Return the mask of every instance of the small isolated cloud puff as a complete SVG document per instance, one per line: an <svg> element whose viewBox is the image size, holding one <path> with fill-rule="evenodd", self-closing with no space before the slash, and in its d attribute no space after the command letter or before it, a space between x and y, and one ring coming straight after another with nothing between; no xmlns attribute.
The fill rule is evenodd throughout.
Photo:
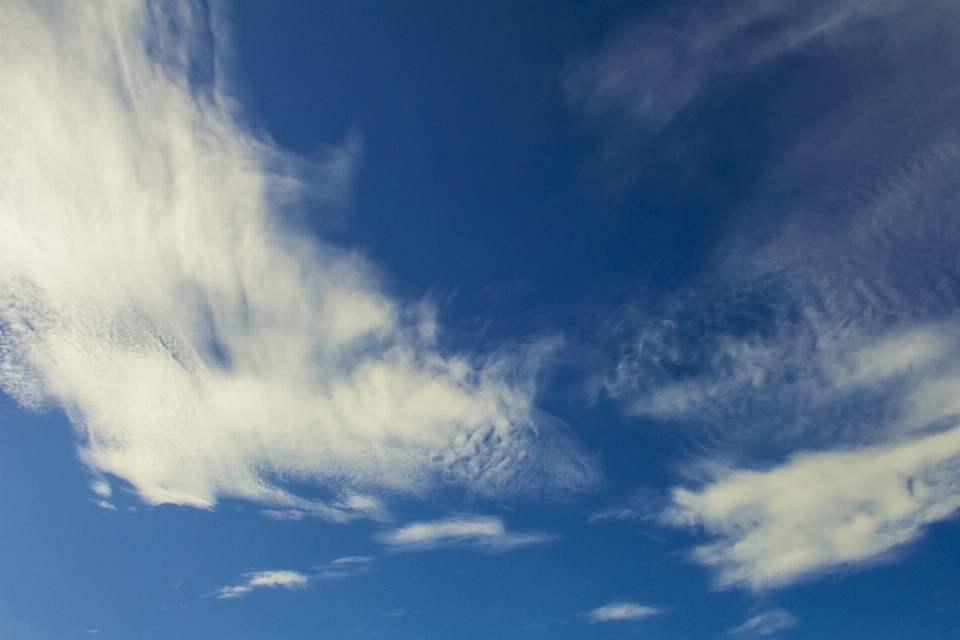
<svg viewBox="0 0 960 640"><path fill-rule="evenodd" d="M617 601L597 608L588 613L589 620L594 623L600 622L619 621L635 621L663 613L660 609L644 605L629 602Z"/></svg>
<svg viewBox="0 0 960 640"><path fill-rule="evenodd" d="M81 459L98 475L109 474L129 482L145 502L211 507L223 495L255 500L288 515L296 511L341 521L354 517L383 517L383 506L369 494L380 489L417 493L437 482L459 483L485 494L578 490L594 486L600 474L567 434L533 408L534 358L446 356L433 348L433 323L385 296L362 256L315 242L284 227L280 215L308 195L338 199L349 184L352 164L336 153L330 163L311 166L244 128L218 74L223 31L202 3L189 0L97 0L93 3L12 1L0 16L0 181L0 386L26 407L62 406L78 430ZM303 499L283 488L286 482L322 484L337 498L329 504Z"/></svg>
<svg viewBox="0 0 960 640"><path fill-rule="evenodd" d="M308 584L309 577L296 571L282 570L274 570L251 573L243 575L248 579L244 583L234 586L223 587L213 592L216 597L222 599L236 598L244 596L258 588L282 588L290 590L304 589Z"/></svg>
<svg viewBox="0 0 960 640"><path fill-rule="evenodd" d="M728 631L727 635L739 637L765 637L786 629L796 626L799 622L798 618L789 612L782 609L772 609L751 618L739 626Z"/></svg>
<svg viewBox="0 0 960 640"><path fill-rule="evenodd" d="M442 520L411 523L394 531L378 534L375 538L396 551L421 551L454 546L466 546L485 551L497 553L509 551L536 544L541 544L554 540L556 536L540 533L517 533L508 531L501 519L495 517L474 515L456 515Z"/></svg>

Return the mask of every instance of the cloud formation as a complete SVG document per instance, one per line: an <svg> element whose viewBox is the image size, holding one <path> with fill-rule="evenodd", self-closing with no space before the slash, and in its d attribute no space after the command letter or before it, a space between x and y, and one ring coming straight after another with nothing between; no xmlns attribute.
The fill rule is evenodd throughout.
<svg viewBox="0 0 960 640"><path fill-rule="evenodd" d="M396 551L422 551L457 546L463 546L494 553L510 551L531 545L545 543L554 540L556 536L540 533L520 533L508 531L502 520L491 516L469 515L454 515L442 520L411 523L393 531L380 534L376 537L379 541Z"/></svg>
<svg viewBox="0 0 960 640"><path fill-rule="evenodd" d="M388 298L362 255L317 242L293 230L284 216L308 198L332 203L345 199L358 150L350 141L324 161L311 163L278 149L265 135L246 130L223 79L223 28L208 4L186 0L101 0L86 2L8 2L0 16L0 176L0 385L25 407L61 406L78 430L81 459L103 480L112 475L131 484L145 502L211 507L223 496L255 500L289 515L296 511L337 520L383 516L378 491L422 492L437 482L460 484L487 495L584 489L596 485L599 472L557 423L533 407L535 361L521 357L442 354L435 349L433 316ZM321 484L330 495L327 501L303 499L285 487L293 483Z"/></svg>
<svg viewBox="0 0 960 640"><path fill-rule="evenodd" d="M588 617L591 622L595 623L599 622L622 621L634 621L661 614L661 610L649 606L623 601L617 601L597 608L589 612Z"/></svg>
<svg viewBox="0 0 960 640"><path fill-rule="evenodd" d="M787 585L804 576L826 569L870 562L894 548L917 539L926 525L952 516L960 507L960 425L947 431L892 446L880 446L845 452L828 452L799 455L786 464L764 472L743 470L722 472L719 478L696 491L676 489L673 495L674 504L664 515L665 522L681 526L700 526L709 533L720 537L720 541L697 547L692 556L701 563L718 569L717 586L741 586L756 590Z"/></svg>
<svg viewBox="0 0 960 640"><path fill-rule="evenodd" d="M953 516L958 510L960 393L960 278L957 174L960 168L960 93L949 79L957 70L960 11L955 3L839 2L730 3L714 10L699 4L683 15L653 16L636 29L675 33L669 47L656 38L620 34L581 70L594 110L612 109L650 135L668 128L681 149L686 130L677 113L692 121L713 113L707 105L790 53L799 54L791 70L770 90L798 96L810 85L790 85L832 67L847 69L855 82L817 85L817 106L807 110L774 103L805 122L786 126L779 111L728 111L723 125L738 126L776 152L733 215L748 223L719 245L712 271L687 289L664 296L655 308L635 308L618 321L623 341L621 356L606 378L607 388L632 414L689 431L701 454L686 470L688 485L676 488L662 521L707 533L712 541L697 547L691 557L716 571L716 585L760 590L784 586L823 572L878 562L921 536L927 524ZM681 80L663 88L630 56L653 59L652 47ZM623 72L624 82L603 84L607 75ZM637 510L625 508L604 517L628 517ZM883 61L882 71L863 64L864 60Z"/></svg>
<svg viewBox="0 0 960 640"><path fill-rule="evenodd" d="M307 588L309 577L296 571L282 570L271 570L245 574L246 581L239 585L223 587L210 594L222 599L238 598L246 595L258 588L281 588L289 590L297 590Z"/></svg>

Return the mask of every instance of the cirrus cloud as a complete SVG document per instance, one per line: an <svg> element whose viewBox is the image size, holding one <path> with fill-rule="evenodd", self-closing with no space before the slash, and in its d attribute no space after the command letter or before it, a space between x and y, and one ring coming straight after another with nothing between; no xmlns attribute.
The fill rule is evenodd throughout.
<svg viewBox="0 0 960 640"><path fill-rule="evenodd" d="M0 385L26 407L61 406L78 430L81 458L99 478L110 474L131 484L145 502L210 507L225 495L257 501L283 514L308 513L334 520L384 516L377 491L421 492L438 482L460 484L485 494L579 490L594 486L600 474L562 427L533 407L535 358L500 355L443 354L435 348L433 316L388 297L362 254L321 243L291 229L283 215L308 197L336 203L345 198L359 149L351 141L315 165L277 148L265 135L244 128L222 77L223 30L215 11L191 0L99 0L95 2L9 2L0 15L0 176ZM303 482L321 485L332 496L326 501L303 499L285 486Z"/></svg>

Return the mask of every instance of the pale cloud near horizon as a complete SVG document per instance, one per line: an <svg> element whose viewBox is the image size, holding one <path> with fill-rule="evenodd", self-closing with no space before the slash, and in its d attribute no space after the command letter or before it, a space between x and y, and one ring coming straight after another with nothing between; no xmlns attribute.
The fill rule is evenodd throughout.
<svg viewBox="0 0 960 640"><path fill-rule="evenodd" d="M556 539L555 535L540 533L524 533L508 531L502 520L496 517L465 514L458 514L441 520L416 522L410 523L395 530L378 534L375 538L393 550L411 552L458 546L464 546L488 552L497 553L515 550L527 546L546 543Z"/></svg>
<svg viewBox="0 0 960 640"><path fill-rule="evenodd" d="M210 594L220 599L229 599L242 597L259 588L281 588L289 590L298 590L306 588L311 578L299 572L287 570L269 570L244 574L246 581L238 585L223 587Z"/></svg>
<svg viewBox="0 0 960 640"><path fill-rule="evenodd" d="M589 620L594 623L600 622L623 621L635 621L643 619L663 613L662 610L652 607L624 601L616 601L606 605L602 606L592 610L588 613Z"/></svg>
<svg viewBox="0 0 960 640"><path fill-rule="evenodd" d="M103 483L112 475L132 485L143 501L210 508L223 496L259 501L280 518L306 513L341 521L356 517L384 518L381 490L420 494L437 483L459 484L485 495L583 490L597 485L600 473L560 423L538 412L533 403L537 354L442 354L434 347L436 326L431 310L393 300L381 291L375 272L361 254L323 244L291 230L282 215L308 196L340 202L348 191L358 149L351 141L316 165L293 156L237 122L239 110L220 79L221 55L197 56L197 47L217 52L224 46L220 25L188 0L160 4L135 0L101 0L91 3L12 1L0 13L0 112L0 173L0 384L26 407L62 406L77 429L81 458ZM329 501L306 500L283 488L286 482L311 482L329 490Z"/></svg>

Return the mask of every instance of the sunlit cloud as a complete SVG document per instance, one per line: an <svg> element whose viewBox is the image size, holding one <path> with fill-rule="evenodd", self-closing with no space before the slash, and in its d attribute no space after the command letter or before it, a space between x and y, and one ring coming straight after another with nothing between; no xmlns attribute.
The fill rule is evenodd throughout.
<svg viewBox="0 0 960 640"><path fill-rule="evenodd" d="M585 490L596 485L600 473L558 422L540 414L533 405L536 356L444 354L435 349L436 324L430 309L397 301L382 293L376 273L360 253L320 243L287 225L285 214L306 199L341 203L348 194L360 147L351 139L316 164L289 154L238 121L239 108L221 78L225 31L217 18L190 0L9 3L2 13L0 123L0 384L25 407L61 406L77 429L80 457L98 477L128 482L145 502L212 507L223 496L257 501L282 520L299 513L341 521L356 517L383 518L382 490L420 494L438 483L461 485L485 495ZM304 499L288 486L305 483L320 485L328 499Z"/></svg>

